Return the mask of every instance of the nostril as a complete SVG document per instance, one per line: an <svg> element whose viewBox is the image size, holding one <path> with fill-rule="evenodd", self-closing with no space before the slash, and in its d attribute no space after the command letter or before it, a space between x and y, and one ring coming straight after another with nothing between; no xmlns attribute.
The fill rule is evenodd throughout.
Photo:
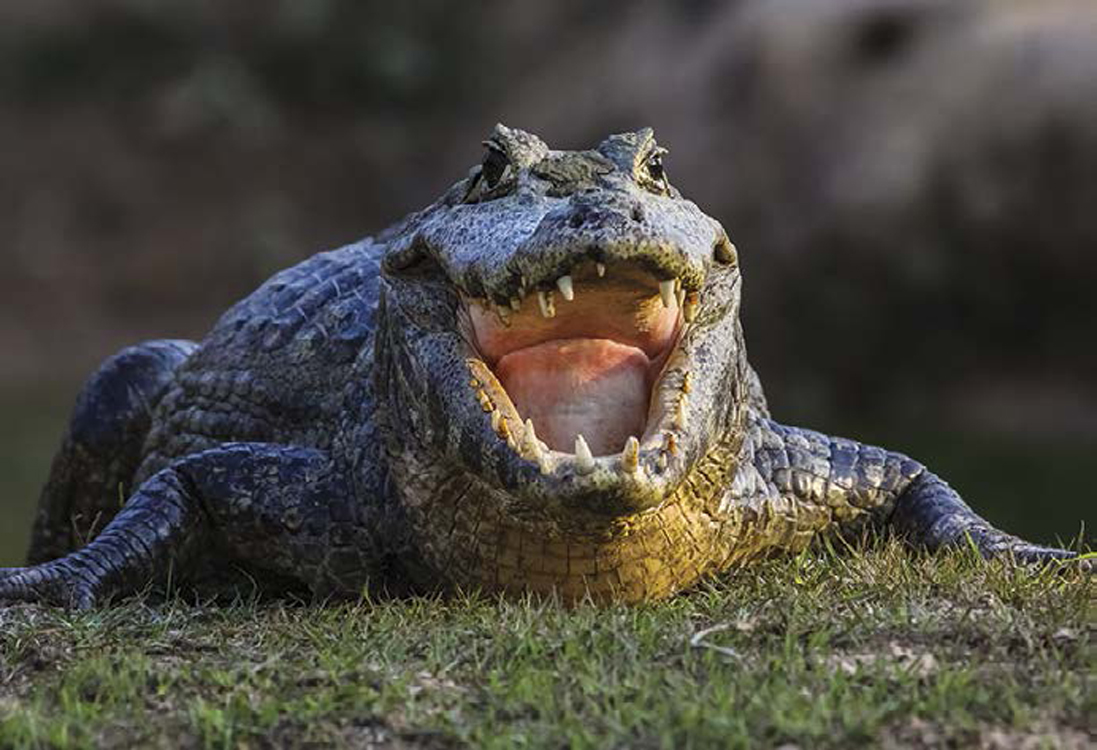
<svg viewBox="0 0 1097 750"><path fill-rule="evenodd" d="M576 229L582 226L585 220L584 215L576 213L570 218L568 223L571 228Z"/></svg>
<svg viewBox="0 0 1097 750"><path fill-rule="evenodd" d="M737 250L725 234L721 234L714 244L713 249L713 256L717 262L726 265L737 265L738 261Z"/></svg>
<svg viewBox="0 0 1097 750"><path fill-rule="evenodd" d="M639 223L644 221L644 215L643 208L638 204L634 205L631 211L631 217L632 221Z"/></svg>

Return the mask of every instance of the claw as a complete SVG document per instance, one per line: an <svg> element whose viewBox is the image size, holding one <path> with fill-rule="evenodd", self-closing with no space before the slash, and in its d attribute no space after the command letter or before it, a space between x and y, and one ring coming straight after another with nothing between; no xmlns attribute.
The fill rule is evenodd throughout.
<svg viewBox="0 0 1097 750"><path fill-rule="evenodd" d="M0 569L0 603L7 601L18 601L58 606L78 610L86 610L95 606L97 599L91 584L79 576L67 566L58 565L59 560L41 565L23 568L8 568Z"/></svg>

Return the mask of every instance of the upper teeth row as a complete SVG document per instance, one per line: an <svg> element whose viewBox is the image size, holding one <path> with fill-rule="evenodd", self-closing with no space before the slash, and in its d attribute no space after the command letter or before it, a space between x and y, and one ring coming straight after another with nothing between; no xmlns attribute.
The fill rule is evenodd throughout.
<svg viewBox="0 0 1097 750"><path fill-rule="evenodd" d="M692 322L695 318L699 300L698 292L685 292L679 277L659 282L659 294L664 307L669 309L676 303L683 313L686 322ZM544 318L554 318L556 313L554 294L551 290L537 290L538 308ZM573 279L570 275L563 275L556 280L556 286L564 300L570 302L575 299L575 291ZM514 297L509 300L509 310L499 305L494 306L503 324L509 324L510 311L520 312L522 302L520 297ZM604 264L597 262L596 266L599 277L604 276L606 268Z"/></svg>

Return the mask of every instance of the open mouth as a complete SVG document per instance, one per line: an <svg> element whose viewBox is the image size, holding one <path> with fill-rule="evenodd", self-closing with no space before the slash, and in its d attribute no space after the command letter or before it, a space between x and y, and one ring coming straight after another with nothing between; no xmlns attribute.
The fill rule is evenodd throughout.
<svg viewBox="0 0 1097 750"><path fill-rule="evenodd" d="M658 392L669 360L684 329L696 315L698 294L684 289L679 279L661 280L634 263L581 263L556 280L553 289L542 288L504 306L466 299L468 334L479 358L469 362L484 410L490 412L494 430L523 456L540 462L544 472L554 453L577 460L580 472L593 468L594 458L620 454L626 468L637 460L641 444L652 442L667 411L666 399L652 397ZM675 393L689 390L686 374Z"/></svg>

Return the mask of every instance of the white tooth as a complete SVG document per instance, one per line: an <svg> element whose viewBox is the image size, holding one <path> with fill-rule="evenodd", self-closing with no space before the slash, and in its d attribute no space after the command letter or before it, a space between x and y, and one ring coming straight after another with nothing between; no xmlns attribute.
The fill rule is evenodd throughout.
<svg viewBox="0 0 1097 750"><path fill-rule="evenodd" d="M596 267L597 273L599 277L605 277L606 268L605 264L598 262L600 263L596 263Z"/></svg>
<svg viewBox="0 0 1097 750"><path fill-rule="evenodd" d="M533 423L531 419L527 419L525 423L525 427L520 445L520 452L523 456L540 462L542 451L541 445L536 436Z"/></svg>
<svg viewBox="0 0 1097 750"><path fill-rule="evenodd" d="M659 452L657 460L657 465L660 472L665 471L668 465L668 460L665 452Z"/></svg>
<svg viewBox="0 0 1097 750"><path fill-rule="evenodd" d="M675 279L668 280L659 282L659 288L662 301L664 307L670 309L673 305L675 294Z"/></svg>
<svg viewBox="0 0 1097 750"><path fill-rule="evenodd" d="M519 312L521 309L521 299L517 297L512 297L509 301L510 308L515 312Z"/></svg>
<svg viewBox="0 0 1097 750"><path fill-rule="evenodd" d="M621 455L621 462L624 472L633 473L639 468L639 440L634 436L630 436L627 441Z"/></svg>
<svg viewBox="0 0 1097 750"><path fill-rule="evenodd" d="M683 306L683 316L686 322L691 322L695 319L699 303L697 292L690 292L686 297Z"/></svg>
<svg viewBox="0 0 1097 750"><path fill-rule="evenodd" d="M505 327L510 327L511 323L511 312L508 308L498 305L493 305L497 316Z"/></svg>
<svg viewBox="0 0 1097 750"><path fill-rule="evenodd" d="M575 440L575 451L577 470L580 474L588 474L594 470L595 466L592 454L588 445L582 435L578 434Z"/></svg>
<svg viewBox="0 0 1097 750"><path fill-rule="evenodd" d="M538 290L538 300L541 313L544 318L551 318L555 316L555 308L552 293Z"/></svg>
<svg viewBox="0 0 1097 750"><path fill-rule="evenodd" d="M565 275L558 278L556 283L562 295L566 301L573 301L574 297L574 291L572 279L569 275Z"/></svg>
<svg viewBox="0 0 1097 750"><path fill-rule="evenodd" d="M687 396L682 394L677 403L673 423L674 427L680 430L684 430L687 425L687 413L686 409L687 401Z"/></svg>
<svg viewBox="0 0 1097 750"><path fill-rule="evenodd" d="M675 292L675 298L678 305L679 309L681 309L685 300L685 293L683 289L677 288Z"/></svg>
<svg viewBox="0 0 1097 750"><path fill-rule="evenodd" d="M491 414L491 426L494 432L499 432L503 417L499 410L494 410Z"/></svg>

